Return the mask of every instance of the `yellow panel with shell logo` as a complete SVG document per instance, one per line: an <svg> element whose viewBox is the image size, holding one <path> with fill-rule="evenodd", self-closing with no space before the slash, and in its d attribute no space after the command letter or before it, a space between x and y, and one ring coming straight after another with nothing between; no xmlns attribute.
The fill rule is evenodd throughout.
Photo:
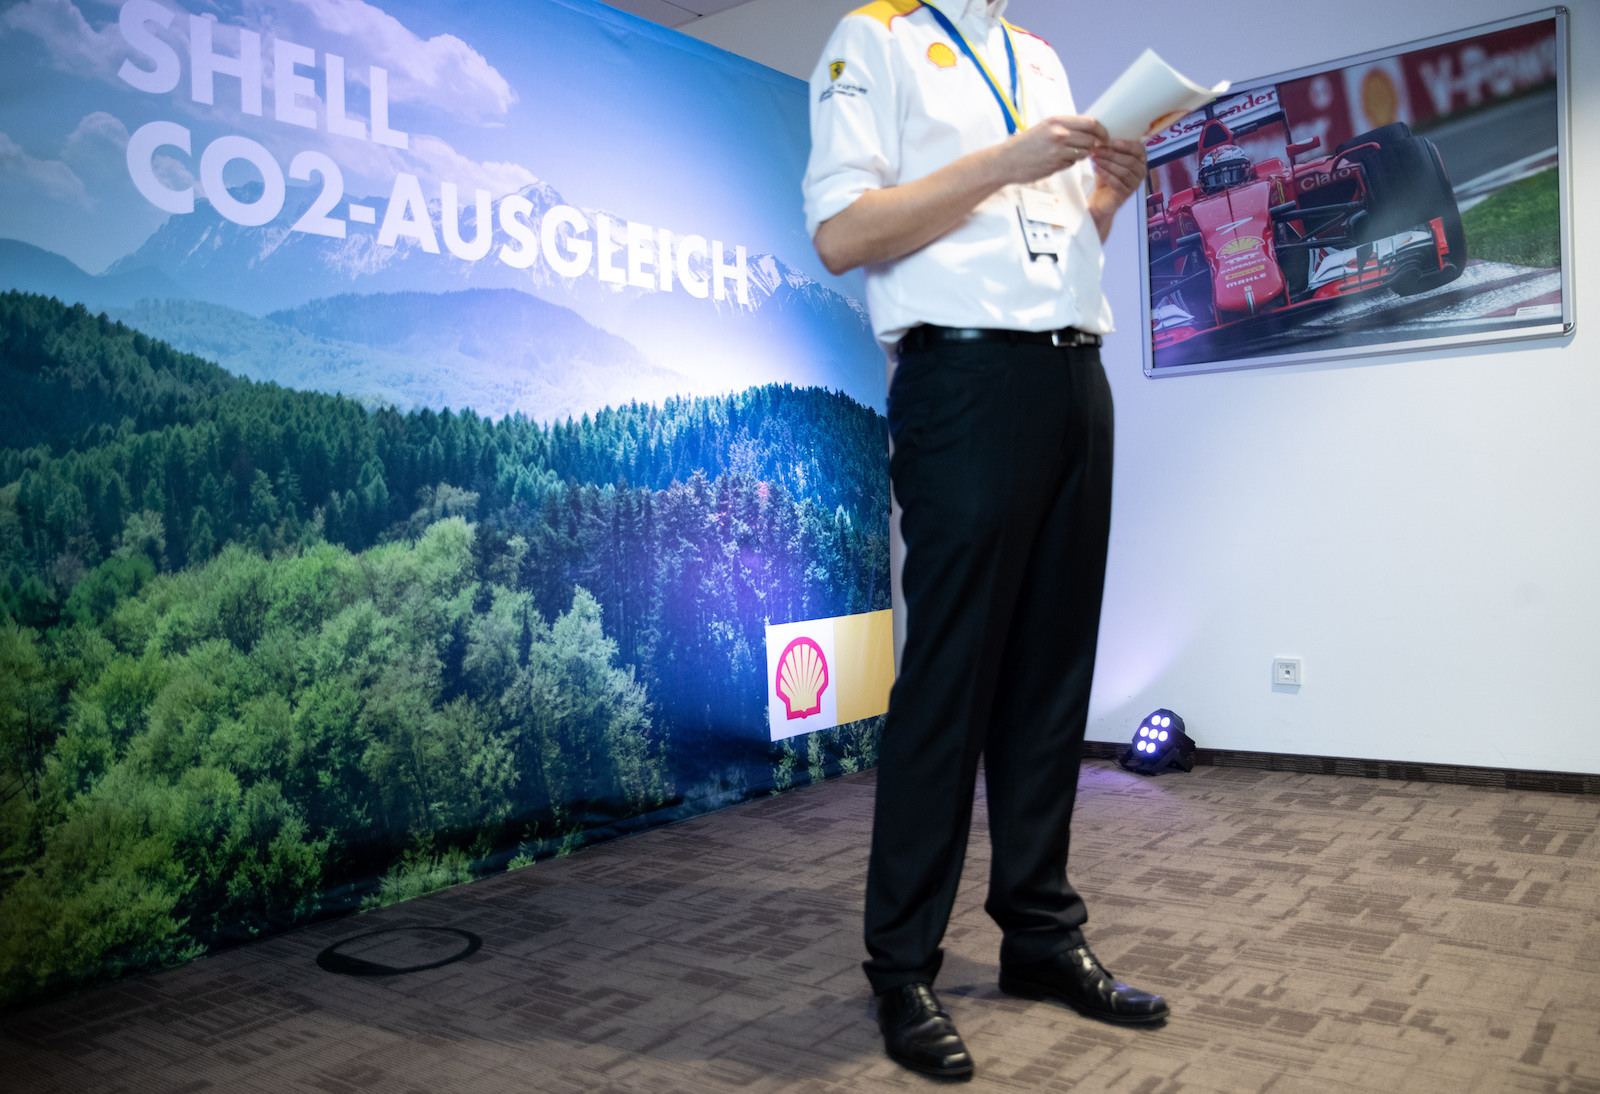
<svg viewBox="0 0 1600 1094"><path fill-rule="evenodd" d="M830 618L770 625L766 629L768 707L771 739L775 741L886 713L894 676L892 612L885 610Z"/></svg>

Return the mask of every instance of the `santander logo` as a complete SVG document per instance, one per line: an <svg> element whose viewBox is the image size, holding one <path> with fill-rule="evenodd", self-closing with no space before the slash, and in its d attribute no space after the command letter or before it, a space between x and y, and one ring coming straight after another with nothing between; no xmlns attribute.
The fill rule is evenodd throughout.
<svg viewBox="0 0 1600 1094"><path fill-rule="evenodd" d="M789 643L779 659L774 689L784 702L788 720L802 719L822 712L822 696L829 683L829 666L820 646L810 638L800 636Z"/></svg>

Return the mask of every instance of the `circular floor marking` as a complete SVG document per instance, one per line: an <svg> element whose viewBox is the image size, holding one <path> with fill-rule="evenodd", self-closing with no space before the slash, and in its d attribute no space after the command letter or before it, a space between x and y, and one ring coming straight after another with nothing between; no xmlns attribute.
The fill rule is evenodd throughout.
<svg viewBox="0 0 1600 1094"><path fill-rule="evenodd" d="M482 947L482 939L474 933L458 928L418 926L380 929L348 937L332 944L318 954L316 962L324 971L353 976L387 976L409 974L441 967L461 960L477 952ZM436 957L447 940L439 936L454 936L463 944L440 957ZM373 959L379 957L406 962L400 965ZM356 947L361 955L343 952L348 947Z"/></svg>

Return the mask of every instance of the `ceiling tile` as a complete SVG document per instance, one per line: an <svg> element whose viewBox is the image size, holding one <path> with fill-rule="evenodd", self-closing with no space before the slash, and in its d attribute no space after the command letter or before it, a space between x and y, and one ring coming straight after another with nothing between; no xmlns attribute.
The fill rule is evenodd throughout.
<svg viewBox="0 0 1600 1094"><path fill-rule="evenodd" d="M667 27L679 27L696 19L702 14L668 0L603 0L610 6ZM698 7L718 0L689 0Z"/></svg>
<svg viewBox="0 0 1600 1094"><path fill-rule="evenodd" d="M742 5L750 0L676 0L677 3L699 15L706 15L718 13Z"/></svg>

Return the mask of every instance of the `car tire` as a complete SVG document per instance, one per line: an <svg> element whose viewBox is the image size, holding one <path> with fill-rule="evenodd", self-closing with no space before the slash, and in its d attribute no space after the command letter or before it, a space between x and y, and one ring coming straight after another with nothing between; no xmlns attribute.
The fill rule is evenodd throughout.
<svg viewBox="0 0 1600 1094"><path fill-rule="evenodd" d="M1360 241L1368 242L1427 225L1435 218L1442 219L1448 252L1447 267L1400 278L1390 286L1399 295L1412 295L1434 289L1457 278L1466 265L1465 235L1453 190L1435 145L1428 138L1413 136L1405 123L1393 123L1352 139L1339 147L1340 151L1366 144L1378 144L1350 157L1362 165L1368 188L1368 221Z"/></svg>
<svg viewBox="0 0 1600 1094"><path fill-rule="evenodd" d="M1432 187L1425 200L1419 194L1419 210L1422 222L1427 223L1438 217L1441 221L1447 249L1446 265L1442 268L1425 272L1414 281L1393 285L1393 291L1403 296L1426 292L1454 281L1464 271L1467 261L1467 246L1462 218L1447 174L1436 146L1424 137L1412 139L1425 146L1432 171Z"/></svg>
<svg viewBox="0 0 1600 1094"><path fill-rule="evenodd" d="M1338 145L1335 150L1335 155L1364 144L1374 143L1387 147L1411 139L1412 135L1408 125L1403 122L1394 122L1359 135Z"/></svg>
<svg viewBox="0 0 1600 1094"><path fill-rule="evenodd" d="M1360 242L1370 242L1404 230L1427 218L1417 215L1422 207L1419 198L1432 198L1433 175L1425 140L1412 136L1406 123L1397 122L1363 134L1341 144L1338 151L1356 150L1347 158L1362 167L1367 193L1367 221L1365 229L1358 238Z"/></svg>

